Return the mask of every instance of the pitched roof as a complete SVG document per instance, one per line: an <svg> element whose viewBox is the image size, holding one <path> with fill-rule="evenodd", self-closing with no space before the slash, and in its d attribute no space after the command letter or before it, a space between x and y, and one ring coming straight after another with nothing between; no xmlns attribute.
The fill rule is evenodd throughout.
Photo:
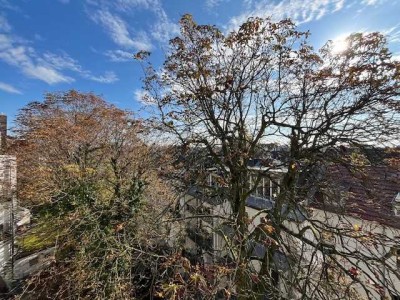
<svg viewBox="0 0 400 300"><path fill-rule="evenodd" d="M383 225L400 228L400 216L395 216L393 208L393 200L400 191L400 170L398 166L363 166L352 169L341 165L334 165L327 168L326 176L325 190L331 188L335 189L334 193L337 197L336 200L342 198L341 204L335 205L325 197L317 197L317 201L311 205L325 210L358 217L364 220L375 221Z"/></svg>

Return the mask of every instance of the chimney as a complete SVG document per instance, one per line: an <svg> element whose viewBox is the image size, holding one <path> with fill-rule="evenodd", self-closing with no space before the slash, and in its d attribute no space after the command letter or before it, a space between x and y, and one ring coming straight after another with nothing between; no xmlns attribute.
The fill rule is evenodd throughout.
<svg viewBox="0 0 400 300"><path fill-rule="evenodd" d="M0 155L5 154L6 150L7 127L7 116L3 114L0 114Z"/></svg>

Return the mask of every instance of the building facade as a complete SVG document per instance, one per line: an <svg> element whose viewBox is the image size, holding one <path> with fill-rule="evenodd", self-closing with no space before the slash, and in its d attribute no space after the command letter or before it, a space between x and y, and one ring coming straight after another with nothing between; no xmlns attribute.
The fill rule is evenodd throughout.
<svg viewBox="0 0 400 300"><path fill-rule="evenodd" d="M351 297L365 299L400 299L400 201L400 172L398 166L359 166L359 174L334 165L324 171L323 176L315 179L314 188L307 191L306 200L291 208L283 206L282 214L286 216L283 225L293 234L281 235L287 247L273 254L276 275L288 278L303 268L309 270L310 274L303 284L310 287L322 278L328 278L336 283L337 300L348 291L344 287L351 286ZM214 171L210 171L207 188L191 187L180 202L183 213L183 217L187 218L186 227L187 232L186 247L194 257L201 258L201 263L212 263L220 261L220 258L229 258L229 250L225 241L233 234L224 221L224 216L229 216L231 212L229 201L208 191L217 191L224 188ZM258 172L264 172L263 168L251 166L249 180L252 191L246 201L246 212L250 221L249 232L253 232L265 224L280 192L280 182L287 169L270 169L269 174L260 180L254 180ZM282 297L289 299L300 299L305 294L294 287L281 284ZM254 243L253 247L254 257L262 257L265 252L265 245ZM259 270L260 264L255 258L253 267ZM296 260L295 272L289 262ZM294 238L299 234L303 238Z"/></svg>

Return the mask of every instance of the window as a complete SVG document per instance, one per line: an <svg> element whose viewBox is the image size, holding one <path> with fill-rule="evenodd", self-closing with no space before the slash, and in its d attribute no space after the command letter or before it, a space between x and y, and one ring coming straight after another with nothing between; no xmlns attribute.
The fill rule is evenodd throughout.
<svg viewBox="0 0 400 300"><path fill-rule="evenodd" d="M276 198L280 191L279 180L275 178L271 180L269 176L268 176L260 179L256 188L252 191L252 196L257 197L272 199ZM250 175L249 178L249 183L250 189L254 187L257 180L257 175Z"/></svg>

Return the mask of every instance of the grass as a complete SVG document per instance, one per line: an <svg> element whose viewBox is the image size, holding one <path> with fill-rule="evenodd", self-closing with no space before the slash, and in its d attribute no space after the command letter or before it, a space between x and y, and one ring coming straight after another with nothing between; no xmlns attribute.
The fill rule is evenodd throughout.
<svg viewBox="0 0 400 300"><path fill-rule="evenodd" d="M16 238L16 244L22 251L24 253L28 252L28 253L37 251L45 249L54 246L56 242L59 232L56 227L52 224L46 223L40 223L35 226L22 235Z"/></svg>

